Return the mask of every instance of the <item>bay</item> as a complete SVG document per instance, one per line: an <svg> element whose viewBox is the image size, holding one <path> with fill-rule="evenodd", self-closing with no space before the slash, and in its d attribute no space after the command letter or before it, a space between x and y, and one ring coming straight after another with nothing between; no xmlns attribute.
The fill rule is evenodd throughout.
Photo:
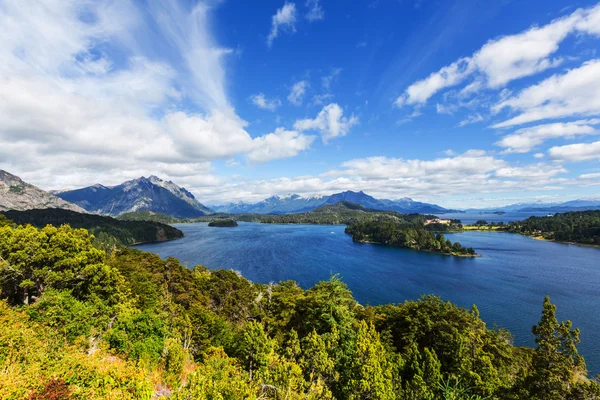
<svg viewBox="0 0 600 400"><path fill-rule="evenodd" d="M355 243L344 231L345 226L280 225L241 223L235 228L212 228L203 223L175 225L187 236L175 241L135 246L141 250L153 252L164 258L172 256L191 266L201 264L213 269L234 269L252 281L266 283L294 279L303 289L338 273L360 303L373 305L419 299L422 294L434 294L466 308L476 304L489 327L495 325L511 330L517 345L535 345L530 327L540 319L544 295L549 295L557 307L557 315L560 320L570 319L581 331L580 352L584 355L590 372L594 374L600 372L600 267L600 249L541 241L515 234L495 232L469 232L446 234L447 238L477 250L483 257L468 259L379 245Z"/></svg>

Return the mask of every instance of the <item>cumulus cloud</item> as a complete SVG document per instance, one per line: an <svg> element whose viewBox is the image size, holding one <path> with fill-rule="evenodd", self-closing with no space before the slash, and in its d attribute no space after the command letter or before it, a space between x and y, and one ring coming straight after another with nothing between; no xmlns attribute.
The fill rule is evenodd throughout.
<svg viewBox="0 0 600 400"><path fill-rule="evenodd" d="M248 155L248 159L253 162L264 162L276 159L292 157L309 148L316 136L306 135L302 134L296 131L289 131L282 128L277 128L274 132L255 139L253 143L254 149Z"/></svg>
<svg viewBox="0 0 600 400"><path fill-rule="evenodd" d="M0 145L1 166L45 188L85 185L100 181L109 185L150 173L175 178L183 184L214 186L221 183L213 174L210 160L231 158L235 154L256 154L260 145L269 146L274 140L255 141L245 130L247 123L235 113L227 97L223 59L231 51L216 44L208 28L211 9L204 2L190 8L179 2L148 1L148 10L140 13L135 2L103 0L82 3L69 1L43 0L34 3L15 0L6 0L0 8L0 28L4 32L0 47ZM297 153L308 140L300 136L281 135L276 147L293 147L297 152L278 152L279 156Z"/></svg>
<svg viewBox="0 0 600 400"><path fill-rule="evenodd" d="M296 7L294 3L285 2L285 4L281 8L277 10L276 14L272 16L272 21L271 30L267 38L267 45L271 47L275 38L277 38L281 30L292 32L295 32L296 14Z"/></svg>
<svg viewBox="0 0 600 400"><path fill-rule="evenodd" d="M297 106L302 104L303 99L307 89L309 85L305 79L301 81L297 82L293 85L287 98L289 102Z"/></svg>
<svg viewBox="0 0 600 400"><path fill-rule="evenodd" d="M522 124L530 122L554 118L560 118L574 116L600 115L600 63L600 59L585 62L581 67L570 70L564 74L556 74L535 85L531 86L495 105L492 110L497 113L503 109L508 108L520 114L510 119L493 125L498 128Z"/></svg>
<svg viewBox="0 0 600 400"><path fill-rule="evenodd" d="M219 194L210 188L200 189L202 198L217 196L229 199L251 201L258 201L274 194L283 194L297 193L301 195L328 194L346 190L362 190L378 198L388 198L395 199L409 196L416 199L440 203L439 198L473 192L484 193L516 192L530 190L547 190L565 184L578 184L560 177L566 171L561 165L540 163L528 165L512 165L484 151L478 150L471 150L464 153L431 160L408 159L384 157L372 157L350 160L342 163L338 169L328 171L318 176L285 177L266 180L248 180L241 182L231 182L219 187ZM466 207L465 203L460 203L460 207Z"/></svg>
<svg viewBox="0 0 600 400"><path fill-rule="evenodd" d="M322 20L324 19L324 12L321 5L319 0L307 0L305 4L309 9L309 10L306 15L306 19L311 22Z"/></svg>
<svg viewBox="0 0 600 400"><path fill-rule="evenodd" d="M323 142L326 142L333 138L344 136L349 132L350 128L359 122L358 117L353 115L349 118L343 116L343 110L337 103L331 103L323 108L314 119L307 119L297 120L294 125L294 128L299 131L306 131L315 130L321 133Z"/></svg>
<svg viewBox="0 0 600 400"><path fill-rule="evenodd" d="M469 77L476 75L475 81L464 89L463 95L472 93L485 87L498 88L513 80L532 75L553 67L559 66L563 59L551 56L557 52L560 44L570 35L579 34L600 35L598 24L600 20L600 4L592 8L580 9L565 17L554 20L548 24L540 27L533 27L526 31L518 34L505 36L488 42L479 50L471 56L462 58L425 78L410 85L403 94L396 99L395 104L399 106L424 104L428 99L441 90L462 83Z"/></svg>
<svg viewBox="0 0 600 400"><path fill-rule="evenodd" d="M281 105L281 101L277 98L272 99L268 99L263 93L259 93L251 96L250 98L251 102L259 108L270 111L274 111Z"/></svg>
<svg viewBox="0 0 600 400"><path fill-rule="evenodd" d="M553 160L578 162L585 161L596 161L600 160L600 141L590 143L581 143L562 146L556 146L549 149L549 155Z"/></svg>
<svg viewBox="0 0 600 400"><path fill-rule="evenodd" d="M495 145L505 148L504 153L527 153L537 146L548 140L560 138L571 139L581 135L595 135L600 134L600 131L595 128L594 125L600 125L600 119L593 119L589 120L582 120L565 123L554 123L534 126L520 129L515 132L504 137Z"/></svg>

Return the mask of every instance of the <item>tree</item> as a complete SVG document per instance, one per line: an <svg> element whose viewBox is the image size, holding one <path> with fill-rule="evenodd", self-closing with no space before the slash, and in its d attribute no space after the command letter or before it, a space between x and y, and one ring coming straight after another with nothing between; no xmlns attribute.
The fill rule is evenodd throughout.
<svg viewBox="0 0 600 400"><path fill-rule="evenodd" d="M273 344L272 340L268 338L261 323L254 321L250 321L245 327L242 333L240 354L246 369L249 373L249 377L252 382L257 373L259 373L267 366L269 355L273 349Z"/></svg>
<svg viewBox="0 0 600 400"><path fill-rule="evenodd" d="M379 400L396 399L393 391L392 370L392 366L385 348L381 343L379 335L372 324L368 324L364 321L359 321L358 326L355 349L351 364L352 373L347 392L347 398L351 400L376 399Z"/></svg>
<svg viewBox="0 0 600 400"><path fill-rule="evenodd" d="M532 362L533 372L530 383L530 392L533 399L565 399L570 392L575 377L578 372L585 373L585 364L582 357L578 353L576 346L579 342L580 329L572 329L571 321L558 322L555 315L556 311L556 306L550 302L550 298L546 296L544 302L541 320L538 325L533 326L532 331L536 338L537 347L534 353Z"/></svg>
<svg viewBox="0 0 600 400"><path fill-rule="evenodd" d="M49 225L40 230L29 225L13 228L6 226L0 228L0 281L3 296L12 304L30 304L42 295L45 289L71 290L72 295L78 299L87 299L91 297L98 297L115 305L121 300L120 295L125 292L123 277L116 269L104 264L105 253L92 245L92 238L85 229L73 229L66 224L58 228Z"/></svg>

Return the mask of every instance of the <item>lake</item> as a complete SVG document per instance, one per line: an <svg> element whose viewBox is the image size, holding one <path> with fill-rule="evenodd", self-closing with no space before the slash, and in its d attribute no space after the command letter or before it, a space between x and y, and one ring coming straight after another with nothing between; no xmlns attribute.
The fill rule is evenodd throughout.
<svg viewBox="0 0 600 400"><path fill-rule="evenodd" d="M187 237L175 241L135 246L139 249L156 253L162 257L174 256L190 266L201 264L213 269L223 268L236 270L252 281L266 283L293 279L305 289L338 273L352 291L356 299L363 304L396 303L419 298L423 294L434 294L467 308L476 303L485 322L510 329L517 345L534 345L530 327L540 319L544 295L550 295L553 303L557 304L557 315L560 320L570 319L581 331L581 344L577 347L585 357L590 372L597 374L600 369L600 249L540 241L516 234L493 232L470 232L447 234L447 238L473 248L483 256L479 258L460 258L379 245L354 243L344 232L344 226L280 225L241 223L235 228L212 228L203 223L176 225Z"/></svg>

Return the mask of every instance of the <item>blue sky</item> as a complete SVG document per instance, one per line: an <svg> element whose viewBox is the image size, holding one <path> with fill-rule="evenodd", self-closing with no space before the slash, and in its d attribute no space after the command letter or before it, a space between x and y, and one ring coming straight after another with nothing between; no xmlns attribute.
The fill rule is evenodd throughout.
<svg viewBox="0 0 600 400"><path fill-rule="evenodd" d="M600 195L600 7L595 1L356 0L240 1L110 1L44 0L35 5L17 0L0 0L0 27L2 31L0 81L0 166L45 189L82 187L99 182L109 185L144 175L158 175L188 188L204 203L215 204L232 201L257 201L269 196L296 193L306 196L358 189L381 198L410 197L451 207L491 206L532 200L555 201Z"/></svg>

